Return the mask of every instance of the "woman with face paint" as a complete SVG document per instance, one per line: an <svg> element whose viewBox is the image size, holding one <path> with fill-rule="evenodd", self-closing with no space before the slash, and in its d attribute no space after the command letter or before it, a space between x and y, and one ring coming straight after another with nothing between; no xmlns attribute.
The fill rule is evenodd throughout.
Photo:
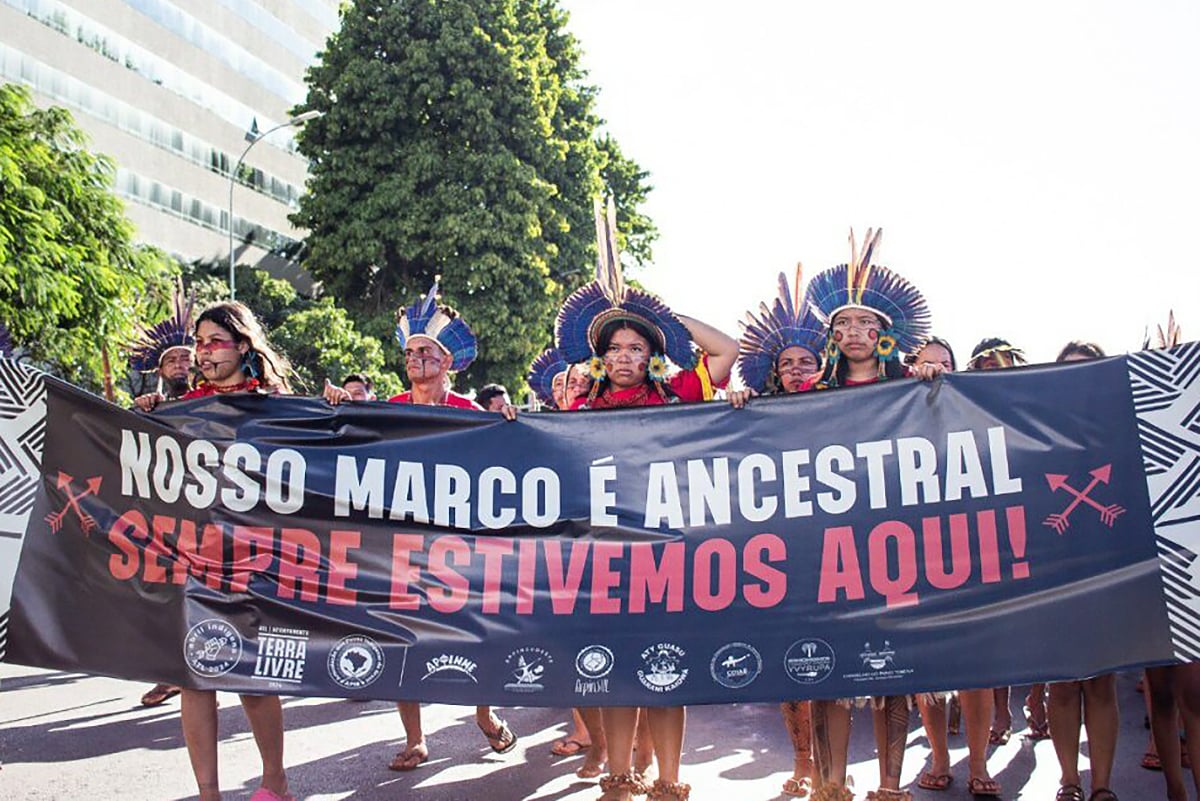
<svg viewBox="0 0 1200 801"><path fill-rule="evenodd" d="M201 374L199 384L183 396L183 400L235 393L289 394L290 364L270 346L254 314L240 302L220 302L208 307L198 316L194 333L196 358ZM181 696L181 719L184 737L199 790L198 801L220 801L218 770L218 718L215 692L183 688ZM283 760L284 734L282 708L278 696L240 695L262 762L262 784L251 796L251 801L295 801L289 793ZM153 394L137 398L138 407L148 411L154 408L160 396Z"/></svg>
<svg viewBox="0 0 1200 801"><path fill-rule="evenodd" d="M738 370L747 389L728 392L728 398L733 408L743 408L753 395L798 393L806 381L819 373L826 335L825 327L809 307L808 298L800 295L801 266L797 265L793 293L784 274L779 274L779 293L772 306L761 304L759 313L747 312L739 345ZM810 701L788 701L781 703L781 712L793 746L793 775L784 782L782 789L784 795L800 798L807 798L813 789L812 713Z"/></svg>
<svg viewBox="0 0 1200 801"><path fill-rule="evenodd" d="M556 348L548 348L532 362L527 379L527 383L545 409L560 411L569 410L577 398L586 395L589 391L592 383L585 364L568 364Z"/></svg>
<svg viewBox="0 0 1200 801"><path fill-rule="evenodd" d="M567 363L587 360L593 384L587 395L574 401L573 408L591 410L653 406L711 399L714 389L726 383L737 353L736 341L704 323L677 316L656 297L624 285L616 237L615 208L610 200L606 215L597 203L596 212L599 253L597 279L569 296L556 320L556 344ZM638 707L607 707L601 710L608 751L608 774L600 780L603 801L630 801L634 795L648 792L650 801L687 801L691 786L678 781L686 714L683 707L657 707L645 709L658 767L658 777L648 789L642 775L633 768L633 748L639 717ZM680 369L671 375L668 360Z"/></svg>
<svg viewBox="0 0 1200 801"><path fill-rule="evenodd" d="M820 374L804 381L799 391L863 385L906 376L900 354L916 352L929 336L930 316L923 296L907 280L887 268L870 263L882 233L869 231L861 254L851 233L851 262L815 275L806 293L814 312L826 325L825 365ZM817 772L813 801L846 801L854 797L846 782L852 701L813 701L813 747ZM866 794L869 801L911 801L911 794L898 788L907 733L911 699L905 695L871 698L880 777L879 788ZM932 364L916 374L930 380L942 371ZM973 776L968 789L974 791L977 784Z"/></svg>

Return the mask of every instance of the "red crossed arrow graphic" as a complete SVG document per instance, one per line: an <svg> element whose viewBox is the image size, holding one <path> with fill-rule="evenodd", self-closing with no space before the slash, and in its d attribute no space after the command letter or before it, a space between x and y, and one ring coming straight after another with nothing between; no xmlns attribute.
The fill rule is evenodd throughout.
<svg viewBox="0 0 1200 801"><path fill-rule="evenodd" d="M73 510L80 522L84 535L88 534L98 526L95 519L90 515L82 511L79 501L88 496L97 494L102 482L102 476L95 476L86 480L86 488L77 494L71 494L70 487L74 478L65 472L59 471L56 484L59 491L66 491L67 501L63 508L46 516L46 520L50 525L52 533L57 533L61 530L65 516L69 510Z"/></svg>
<svg viewBox="0 0 1200 801"><path fill-rule="evenodd" d="M1101 522L1111 528L1117 518L1127 510L1116 504L1105 506L1092 499L1089 494L1100 483L1108 484L1111 476L1111 463L1090 471L1093 480L1081 491L1076 489L1067 483L1069 476L1058 474L1045 474L1052 491L1064 490L1075 497L1062 513L1050 514L1043 524L1053 528L1061 535L1069 526L1069 516L1082 503L1098 510Z"/></svg>

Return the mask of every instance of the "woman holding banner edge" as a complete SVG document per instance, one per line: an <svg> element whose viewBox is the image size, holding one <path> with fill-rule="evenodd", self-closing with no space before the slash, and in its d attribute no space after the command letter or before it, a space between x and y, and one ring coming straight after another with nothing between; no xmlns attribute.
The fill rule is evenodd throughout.
<svg viewBox="0 0 1200 801"><path fill-rule="evenodd" d="M793 303L792 318L805 313L794 306L809 306L824 328L826 362L820 374L806 379L795 391L846 387L907 376L900 360L901 353L917 351L930 334L930 316L923 297L909 282L886 268L870 263L882 233L868 231L861 255L851 231L851 262L819 273L808 286L805 304ZM851 719L849 699L837 701L821 700L812 703L813 747L818 777L812 792L812 801L848 801L854 797L846 777ZM904 695L873 698L873 716L880 772L879 788L866 794L869 801L911 801L912 794L899 788L911 700ZM985 775L971 777L967 790L977 795L998 795L999 786ZM934 379L943 371L939 363L924 364L914 374L925 381ZM752 317L748 333L761 342L764 332ZM730 398L734 406L744 405L746 398Z"/></svg>
<svg viewBox="0 0 1200 801"><path fill-rule="evenodd" d="M610 198L606 215L597 201L596 216L598 254L597 279L569 296L560 311L555 326L556 346L569 364L587 360L594 383L586 397L575 400L574 409L602 409L651 406L710 400L714 389L726 383L738 351L736 341L707 324L677 316L657 298L625 285L620 264L614 205ZM647 793L650 801L688 801L691 786L679 781L686 713L684 707L646 707L659 773L651 788L633 769L633 748L639 716L638 707L605 707L602 712L610 772L600 780L603 801L630 801L634 795ZM667 376L667 358L681 369L673 375ZM693 347L693 341L701 352L698 359Z"/></svg>
<svg viewBox="0 0 1200 801"><path fill-rule="evenodd" d="M802 268L798 263L793 287L789 287L786 275L779 274L779 293L772 306L761 304L759 313L748 312L742 324L743 334L739 341L738 370L747 389L729 391L728 398L733 408L743 408L752 395L797 393L807 380L820 373L826 334L825 327L808 306L807 298L800 295ZM783 782L782 794L798 798L807 798L813 789L812 706L811 701L785 701L780 704L781 712L793 746L793 775Z"/></svg>
<svg viewBox="0 0 1200 801"><path fill-rule="evenodd" d="M195 352L201 378L195 387L180 399L185 400L223 394L290 394L288 361L273 350L252 311L238 301L213 303L197 317L195 329ZM183 687L181 697L181 723L190 761L197 783L199 801L221 801L218 762L218 720L216 692ZM283 761L284 733L282 707L278 696L241 694L240 699L263 763L261 785L251 796L251 801L295 801L290 794ZM142 411L151 411L163 397L155 393L138 397L135 401Z"/></svg>

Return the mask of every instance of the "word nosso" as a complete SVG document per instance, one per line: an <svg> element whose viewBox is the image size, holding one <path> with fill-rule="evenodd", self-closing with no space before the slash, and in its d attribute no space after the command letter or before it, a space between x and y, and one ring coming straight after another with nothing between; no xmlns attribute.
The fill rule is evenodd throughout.
<svg viewBox="0 0 1200 801"><path fill-rule="evenodd" d="M333 516L348 517L353 510L366 510L369 518L402 520L451 528L472 529L474 519L487 529L501 529L520 521L533 528L547 528L559 521L561 494L559 476L547 467L533 467L519 477L504 466L488 466L475 478L462 466L438 463L428 470L424 463L338 455L336 461ZM286 515L300 511L305 501L307 464L301 452L283 447L265 455L250 443L236 442L222 450L210 441L198 439L182 445L175 437L123 430L120 451L122 496L156 499L172 505L181 501L202 511L218 505L234 512L252 512L262 503L275 514ZM390 491L386 482L389 467L392 471Z"/></svg>

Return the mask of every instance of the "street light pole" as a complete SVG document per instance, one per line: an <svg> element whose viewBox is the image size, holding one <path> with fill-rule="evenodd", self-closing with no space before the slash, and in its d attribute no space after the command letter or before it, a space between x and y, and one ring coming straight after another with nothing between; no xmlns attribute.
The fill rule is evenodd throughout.
<svg viewBox="0 0 1200 801"><path fill-rule="evenodd" d="M285 127L301 125L322 115L319 110L311 110L295 116L282 123L278 124L253 138L241 153L229 176L228 218L227 223L229 246L229 284L230 300L235 300L235 261L233 213L233 197L236 180L240 167L251 148L260 141L272 133Z"/></svg>

